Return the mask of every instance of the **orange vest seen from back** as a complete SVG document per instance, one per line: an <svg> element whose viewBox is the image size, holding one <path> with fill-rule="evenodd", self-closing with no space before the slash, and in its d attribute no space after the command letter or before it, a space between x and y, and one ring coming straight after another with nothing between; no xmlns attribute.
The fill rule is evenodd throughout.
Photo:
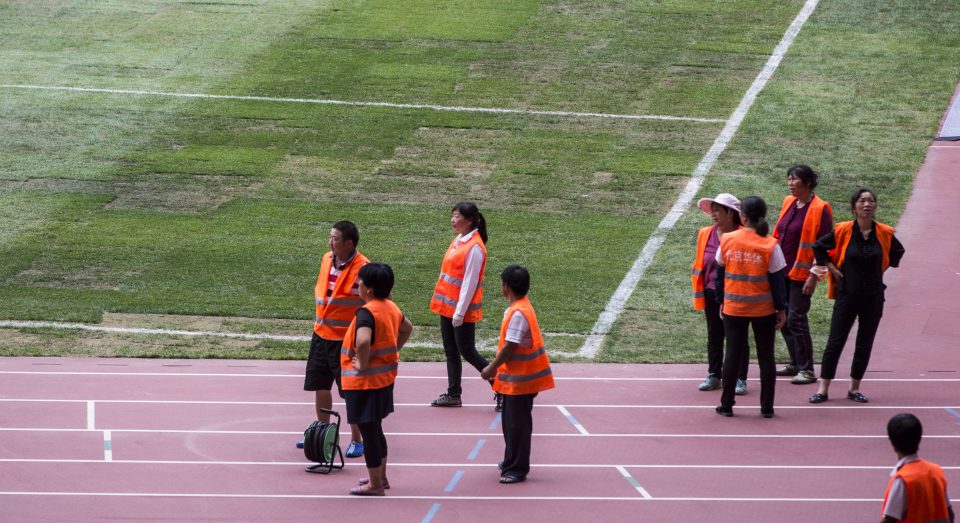
<svg viewBox="0 0 960 523"><path fill-rule="evenodd" d="M762 237L751 229L741 229L722 235L720 242L724 265L724 288L723 315L744 317L759 317L766 316L776 313L769 281L769 268L770 258L778 241L770 236Z"/></svg>
<svg viewBox="0 0 960 523"><path fill-rule="evenodd" d="M882 509L886 507L890 491L896 477L900 477L904 483L906 494L906 512L900 523L946 523L948 519L948 513L946 501L946 479L942 469L936 464L922 460L917 460L903 465L890 480L885 493Z"/></svg>
<svg viewBox="0 0 960 523"><path fill-rule="evenodd" d="M342 270L337 279L331 296L327 296L329 285L329 278L333 256L332 252L328 252L323 256L320 270L315 288L315 317L314 332L322 338L332 341L342 340L356 312L364 303L360 296L351 293L361 267L370 262L358 250L350 263Z"/></svg>
<svg viewBox="0 0 960 523"><path fill-rule="evenodd" d="M832 215L832 209L828 203L814 195L812 199L808 204L809 208L805 216L801 232L796 259L787 276L790 280L803 281L809 277L809 271L813 266L815 259L813 249L814 242L822 235L827 233L819 231L824 211ZM783 201L777 224L780 222L797 200L795 196L787 196ZM773 237L778 238L777 228L774 226Z"/></svg>
<svg viewBox="0 0 960 523"><path fill-rule="evenodd" d="M832 262L840 270L845 260L845 253L852 237L853 225L854 221L846 221L835 225L834 232L836 248L830 252ZM882 249L881 271L886 270L889 266L889 256L894 230L892 227L874 221L875 227L875 233ZM833 274L829 274L828 284L828 298L832 299L836 297L837 289L839 283Z"/></svg>
<svg viewBox="0 0 960 523"><path fill-rule="evenodd" d="M467 241L458 246L459 239L454 237L442 260L441 270L430 305L430 310L445 317L452 318L455 314L465 273L467 257L473 246L477 245L483 250L484 260L479 275L477 287L464 315L464 322L471 323L479 322L482 318L482 302L483 292L482 288L486 262L487 252L478 230Z"/></svg>
<svg viewBox="0 0 960 523"><path fill-rule="evenodd" d="M517 300L508 307L501 325L498 352L507 344L505 338L510 319L518 310L524 317L530 327L531 341L529 346L520 345L516 347L510 359L498 367L493 389L501 394L514 395L531 394L553 388L555 384L542 336L534 310L528 298L524 297Z"/></svg>
<svg viewBox="0 0 960 523"><path fill-rule="evenodd" d="M396 380L399 358L398 335L403 316L398 306L391 300L374 299L366 303L363 308L372 314L375 322L374 337L370 346L370 355L367 368L358 371L354 368L352 359L356 354L356 319L352 321L346 333L341 352L341 387L345 390L361 390L385 388Z"/></svg>

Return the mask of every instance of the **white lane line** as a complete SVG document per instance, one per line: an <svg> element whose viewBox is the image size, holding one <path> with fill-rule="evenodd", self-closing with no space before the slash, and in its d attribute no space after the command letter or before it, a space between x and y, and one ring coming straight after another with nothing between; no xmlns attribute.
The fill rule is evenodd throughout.
<svg viewBox="0 0 960 523"><path fill-rule="evenodd" d="M890 471L890 465L863 466L825 465L801 465L792 463L771 465L707 464L627 464L623 465L571 463L531 464L531 468L568 469L617 469L621 468L644 469L690 470L697 471L706 469L717 470L773 470L787 472L804 470L815 471ZM236 461L172 460L114 460L110 463L121 465L191 465L208 466L212 465L227 466L303 467L305 461ZM73 464L87 464L102 463L102 460L89 459L1 458L0 463ZM393 467L426 468L492 468L495 464L467 463L431 463L401 462L389 464ZM366 468L365 462L346 462L347 467ZM960 466L940 466L943 470L960 471Z"/></svg>
<svg viewBox="0 0 960 523"><path fill-rule="evenodd" d="M398 495L390 494L389 500L468 500L497 502L503 500L526 501L613 501L640 502L669 501L679 502L698 501L729 502L733 503L744 502L769 502L773 503L792 502L833 503L880 503L882 499L860 498L760 498L756 497L746 498L724 497L661 497L648 499L635 497L591 496L470 496L448 495L419 496L415 495ZM24 491L0 491L0 495L7 496L122 497L138 497L155 498L159 497L182 498L297 499L356 499L356 496L345 495L296 494L183 493L131 492L46 492Z"/></svg>
<svg viewBox="0 0 960 523"><path fill-rule="evenodd" d="M108 462L113 461L112 446L112 434L110 430L103 431L104 451L104 461Z"/></svg>
<svg viewBox="0 0 960 523"><path fill-rule="evenodd" d="M757 96L773 75L801 29L818 4L818 0L808 0L788 29L763 68L745 94L711 147L696 168L686 186L652 235L648 239L638 257L606 305L578 353L581 357L594 358L599 351L606 336L622 312L627 302L669 233L686 210L701 187L707 174L732 139Z"/></svg>
<svg viewBox="0 0 960 523"><path fill-rule="evenodd" d="M87 401L87 430L95 430L95 401Z"/></svg>
<svg viewBox="0 0 960 523"><path fill-rule="evenodd" d="M15 84L0 84L0 88L7 89L59 91L112 94L122 94L220 100L257 101L288 103L369 107L428 110L448 112L461 112L547 116L631 120L648 120L679 121L703 123L724 123L724 119L663 115L646 115L556 111L454 106L445 106L430 104L416 104L381 102L367 102L326 99L293 98L240 95L222 95L199 93L186 93L125 89L91 88L60 86L50 86Z"/></svg>
<svg viewBox="0 0 960 523"><path fill-rule="evenodd" d="M588 431L584 428L580 422L563 406L558 405L557 408L572 425L583 435L589 435Z"/></svg>
<svg viewBox="0 0 960 523"><path fill-rule="evenodd" d="M652 497L640 484L623 466L616 466L617 470L623 475L640 494L643 498L648 499L652 499Z"/></svg>
<svg viewBox="0 0 960 523"><path fill-rule="evenodd" d="M678 433L536 433L532 436L548 438L618 438L699 439L879 439L887 439L887 435L879 434L722 434L718 433L700 434ZM138 433L208 435L294 435L303 433L294 431L226 430L180 429L154 429L112 428L111 433ZM387 436L406 437L451 437L455 438L474 437L489 437L491 433L461 432L385 432ZM27 427L2 427L0 432L50 432L65 433L92 432L86 429L74 428ZM947 434L943 435L931 434L923 438L936 439L960 440L960 434ZM341 431L341 435L349 435L350 431Z"/></svg>

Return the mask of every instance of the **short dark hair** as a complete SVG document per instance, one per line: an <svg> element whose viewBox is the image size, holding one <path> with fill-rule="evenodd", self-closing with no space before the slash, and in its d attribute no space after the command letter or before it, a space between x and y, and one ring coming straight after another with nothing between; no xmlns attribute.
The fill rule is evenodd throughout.
<svg viewBox="0 0 960 523"><path fill-rule="evenodd" d="M340 231L343 240L349 240L353 242L354 247L357 247L359 242L359 231L356 225L349 221L344 220L335 223L332 228Z"/></svg>
<svg viewBox="0 0 960 523"><path fill-rule="evenodd" d="M887 424L887 433L892 445L900 454L909 455L917 453L922 436L922 425L918 418L912 414L908 413L900 413L892 417Z"/></svg>
<svg viewBox="0 0 960 523"><path fill-rule="evenodd" d="M787 172L787 178L795 177L801 180L809 189L813 190L818 184L818 174L809 166L801 164L797 164L790 167Z"/></svg>
<svg viewBox="0 0 960 523"><path fill-rule="evenodd" d="M850 199L851 211L855 211L855 206L857 202L864 193L869 193L874 197L875 203L879 201L878 200L875 192L868 188L864 187L859 187L853 191Z"/></svg>
<svg viewBox="0 0 960 523"><path fill-rule="evenodd" d="M395 279L393 271L388 264L371 262L365 265L359 270L358 277L366 287L372 289L374 296L379 299L387 299L391 294Z"/></svg>
<svg viewBox="0 0 960 523"><path fill-rule="evenodd" d="M527 295L530 285L530 275L525 267L518 265L510 265L503 270L501 274L501 281L518 297L523 297Z"/></svg>

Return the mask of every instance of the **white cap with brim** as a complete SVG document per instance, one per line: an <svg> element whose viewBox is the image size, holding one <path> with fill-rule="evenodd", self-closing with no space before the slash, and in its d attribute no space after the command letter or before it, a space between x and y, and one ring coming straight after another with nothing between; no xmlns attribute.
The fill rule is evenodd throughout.
<svg viewBox="0 0 960 523"><path fill-rule="evenodd" d="M714 198L703 198L698 201L698 206L705 214L710 215L712 211L710 206L715 203L734 210L740 213L740 202L734 195L727 193L720 193Z"/></svg>

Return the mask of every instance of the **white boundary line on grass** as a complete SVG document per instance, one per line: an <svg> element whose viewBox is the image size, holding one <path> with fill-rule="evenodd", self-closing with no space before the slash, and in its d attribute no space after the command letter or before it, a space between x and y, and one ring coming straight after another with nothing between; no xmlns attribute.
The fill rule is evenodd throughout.
<svg viewBox="0 0 960 523"><path fill-rule="evenodd" d="M687 185L678 197L671 209L648 239L640 254L610 299L578 353L580 357L594 358L600 349L606 336L622 312L627 302L669 233L686 210L700 189L707 174L730 142L759 93L773 75L801 29L818 4L819 0L808 0L788 29L763 68L745 94L711 147L695 169Z"/></svg>
<svg viewBox="0 0 960 523"><path fill-rule="evenodd" d="M418 104L352 101L327 99L292 98L243 95L223 95L200 93L187 93L126 89L94 88L63 86L51 86L16 84L0 84L0 88L9 89L60 91L94 93L138 95L222 100L261 101L269 102L368 107L427 110L451 112L462 112L569 117L579 117L630 120L646 120L679 121L706 123L725 123L723 119L661 115L647 115L554 111L456 106L446 106L430 104Z"/></svg>

